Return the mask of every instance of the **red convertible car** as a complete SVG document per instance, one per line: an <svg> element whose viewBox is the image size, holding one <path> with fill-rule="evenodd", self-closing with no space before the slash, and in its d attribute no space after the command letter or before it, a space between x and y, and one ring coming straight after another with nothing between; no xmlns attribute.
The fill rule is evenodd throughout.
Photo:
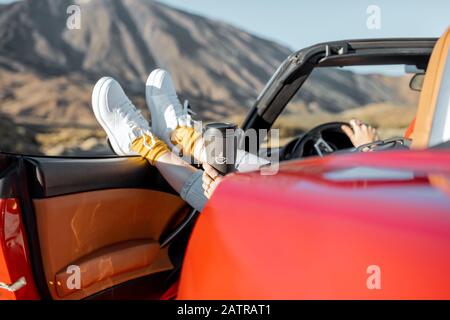
<svg viewBox="0 0 450 320"><path fill-rule="evenodd" d="M293 54L281 65L255 103L242 126L246 129L269 129L314 69L328 67L403 64L422 70L423 85L416 117L405 139L382 141L372 146L375 152L359 152L349 149L349 142L340 129L340 123L325 123L299 136L277 150L281 163L277 175L262 175L258 172L232 174L226 177L201 213L195 212L180 199L154 168L141 159L132 157L94 158L40 157L0 153L0 299L369 299L450 299L450 63L449 58L450 36L449 30L441 39L390 39L339 41L315 45Z"/></svg>

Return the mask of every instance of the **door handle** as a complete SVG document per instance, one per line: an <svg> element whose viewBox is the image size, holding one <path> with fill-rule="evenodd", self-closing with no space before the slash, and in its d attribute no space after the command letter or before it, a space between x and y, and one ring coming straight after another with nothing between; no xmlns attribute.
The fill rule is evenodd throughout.
<svg viewBox="0 0 450 320"><path fill-rule="evenodd" d="M0 289L3 289L12 292L16 292L27 284L25 277L21 277L14 283L10 285L8 285L2 282L0 282Z"/></svg>

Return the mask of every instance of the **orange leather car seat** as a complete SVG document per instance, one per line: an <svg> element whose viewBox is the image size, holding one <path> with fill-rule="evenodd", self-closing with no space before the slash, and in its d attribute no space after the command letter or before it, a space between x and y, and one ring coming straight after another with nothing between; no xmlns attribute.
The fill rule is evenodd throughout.
<svg viewBox="0 0 450 320"><path fill-rule="evenodd" d="M413 140L412 144L412 148L419 149L430 147L430 139L433 126L439 121L445 121L444 119L436 116L436 108L441 87L441 83L444 75L444 71L447 58L450 47L450 27L438 41L435 46L428 65L420 97L419 104L413 131L411 136Z"/></svg>

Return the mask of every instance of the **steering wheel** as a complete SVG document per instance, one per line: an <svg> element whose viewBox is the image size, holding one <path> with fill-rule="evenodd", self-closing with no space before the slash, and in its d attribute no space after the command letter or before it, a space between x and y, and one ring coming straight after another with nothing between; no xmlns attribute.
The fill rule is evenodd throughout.
<svg viewBox="0 0 450 320"><path fill-rule="evenodd" d="M281 151L281 159L286 160L312 156L322 156L341 150L354 148L353 144L346 134L342 131L341 126L349 124L343 122L331 122L320 125L297 137L287 144Z"/></svg>

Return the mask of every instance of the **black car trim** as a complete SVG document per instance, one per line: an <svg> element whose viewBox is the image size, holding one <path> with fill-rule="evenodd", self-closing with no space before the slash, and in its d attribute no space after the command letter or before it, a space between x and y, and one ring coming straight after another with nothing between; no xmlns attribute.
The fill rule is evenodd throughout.
<svg viewBox="0 0 450 320"><path fill-rule="evenodd" d="M45 300L49 300L52 299L48 286L43 264L39 238L38 235L37 224L33 206L29 191L29 188L24 158L21 157L18 168L19 179L18 180L18 188L15 192L19 201L22 211L23 222L27 233L29 252L34 279L41 298Z"/></svg>
<svg viewBox="0 0 450 320"><path fill-rule="evenodd" d="M177 238L187 227L190 223L194 222L197 217L198 217L199 213L196 209L192 209L188 215L174 230L167 234L163 234L163 235L159 241L160 243L160 247L163 248L167 246L173 242L175 238Z"/></svg>
<svg viewBox="0 0 450 320"><path fill-rule="evenodd" d="M418 66L419 69L426 69L429 58L432 52L432 48L421 48L419 49L404 49L400 50L396 49L379 49L363 50L357 53L351 53L343 55L334 55L326 57L319 61L317 67L337 67L335 66L343 67L347 66L370 65L409 64Z"/></svg>
<svg viewBox="0 0 450 320"><path fill-rule="evenodd" d="M33 279L39 295L41 299L51 299L51 295L47 286L47 282L43 268L41 253L34 213L28 191L27 179L25 169L23 157L18 155L0 153L0 167L1 171L0 186L0 195L4 198L13 198L17 199L21 210L23 223L26 235L28 251Z"/></svg>
<svg viewBox="0 0 450 320"><path fill-rule="evenodd" d="M32 198L45 198L90 191L106 189L129 188L144 188L163 192L178 195L175 191L160 174L156 168L148 164L148 162L138 157L89 158L66 158L34 157L26 156L24 159L26 164L30 187L30 193Z"/></svg>

